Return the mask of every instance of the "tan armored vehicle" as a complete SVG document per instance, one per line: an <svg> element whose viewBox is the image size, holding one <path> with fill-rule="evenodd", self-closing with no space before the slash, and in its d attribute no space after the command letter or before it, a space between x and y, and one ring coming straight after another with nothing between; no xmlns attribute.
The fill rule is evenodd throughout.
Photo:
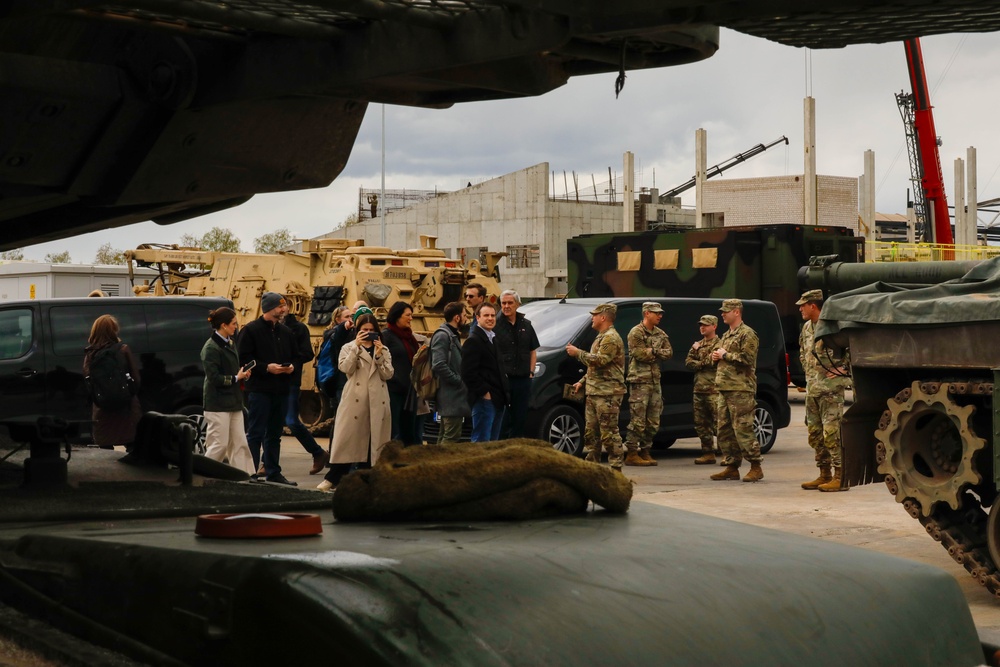
<svg viewBox="0 0 1000 667"><path fill-rule="evenodd" d="M362 240L327 239L305 242L302 254L292 253L267 254L225 253L173 246L144 245L126 253L130 266L153 267L159 276L133 288L137 295L221 296L232 300L241 326L260 316L260 295L270 290L285 295L292 315L309 326L316 353L322 344L322 335L338 306L364 299L382 322L391 304L401 300L413 305L413 331L430 334L443 323L442 312L446 303L462 300L465 284L477 281L487 289L489 301L498 302L500 290L497 263L504 253L487 253L485 264L476 259L465 262L448 258L436 245L436 237L421 235L421 249L394 251L385 247L365 246ZM302 374L301 417L306 425L317 425L332 417L314 384L315 376L309 363Z"/></svg>

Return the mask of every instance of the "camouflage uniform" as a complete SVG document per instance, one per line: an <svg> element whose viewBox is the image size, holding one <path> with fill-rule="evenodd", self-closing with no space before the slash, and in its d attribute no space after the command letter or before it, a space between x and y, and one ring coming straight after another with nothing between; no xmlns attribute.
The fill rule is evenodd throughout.
<svg viewBox="0 0 1000 667"><path fill-rule="evenodd" d="M827 370L842 366L848 368L849 358L834 358L820 341L814 355L815 342L814 337L815 327L812 321L806 320L799 337L800 357L807 381L805 408L808 443L814 449L816 463L818 468L842 467L841 429L845 390L850 384L850 378L838 376L830 379L826 376Z"/></svg>
<svg viewBox="0 0 1000 667"><path fill-rule="evenodd" d="M714 450L714 436L718 435L719 393L715 386L716 372L716 364L711 358L711 353L720 346L721 337L716 336L711 339L703 338L697 350L692 346L686 357L685 366L694 372L693 403L693 415L696 432L701 442L703 452L708 453Z"/></svg>
<svg viewBox="0 0 1000 667"><path fill-rule="evenodd" d="M759 344L758 336L748 325L742 323L737 328L728 330L721 338L719 346L728 352L717 364L716 387L721 394L718 427L718 440L727 466L733 465L738 467L744 458L752 463L759 463L762 459L760 448L753 429L754 412L756 405L756 361Z"/></svg>
<svg viewBox="0 0 1000 667"><path fill-rule="evenodd" d="M590 352L580 352L578 360L587 366L587 373L583 380L586 388L585 415L585 448L588 460L600 461L603 450L608 450L610 467L621 469L623 464L624 450L619 431L618 422L621 403L625 390L624 346L621 338L613 326L597 335Z"/></svg>
<svg viewBox="0 0 1000 667"><path fill-rule="evenodd" d="M672 349L667 334L656 325L650 332L641 322L632 328L627 337L630 357L628 374L630 417L626 447L629 451L645 450L647 454L652 446L652 441L659 429L663 405L660 382L661 373L660 361L672 358Z"/></svg>

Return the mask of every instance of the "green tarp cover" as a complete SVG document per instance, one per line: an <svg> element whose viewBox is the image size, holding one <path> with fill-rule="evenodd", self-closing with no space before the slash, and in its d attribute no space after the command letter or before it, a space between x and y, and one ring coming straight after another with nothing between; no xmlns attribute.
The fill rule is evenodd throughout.
<svg viewBox="0 0 1000 667"><path fill-rule="evenodd" d="M823 306L817 331L817 338L834 334L844 329L891 325L910 326L937 326L967 322L1000 321L1000 257L981 263L961 278L933 286L912 289L907 287L880 282L830 297Z"/></svg>

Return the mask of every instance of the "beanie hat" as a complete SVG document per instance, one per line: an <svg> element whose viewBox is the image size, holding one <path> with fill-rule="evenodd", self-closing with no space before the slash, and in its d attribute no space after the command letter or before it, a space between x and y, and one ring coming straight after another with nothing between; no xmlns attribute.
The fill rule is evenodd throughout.
<svg viewBox="0 0 1000 667"><path fill-rule="evenodd" d="M373 311L367 306L360 306L355 312L353 316L353 321L356 323L360 316L365 314L369 314L374 315Z"/></svg>
<svg viewBox="0 0 1000 667"><path fill-rule="evenodd" d="M264 313L268 312L280 306L285 304L285 300L283 296L274 292L265 292L261 299L261 312Z"/></svg>

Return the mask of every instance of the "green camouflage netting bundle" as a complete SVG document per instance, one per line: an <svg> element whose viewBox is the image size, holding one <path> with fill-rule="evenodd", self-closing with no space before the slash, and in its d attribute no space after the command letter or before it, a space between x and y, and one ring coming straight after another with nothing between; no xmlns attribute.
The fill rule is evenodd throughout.
<svg viewBox="0 0 1000 667"><path fill-rule="evenodd" d="M531 519L586 511L589 500L611 512L625 513L628 509L632 494L632 483L620 472L556 451L545 441L524 438L488 443L440 445L404 448L397 442L388 443L380 454L377 464L371 470L361 470L345 477L336 489L333 502L334 517L341 521L462 520L508 520Z"/></svg>

